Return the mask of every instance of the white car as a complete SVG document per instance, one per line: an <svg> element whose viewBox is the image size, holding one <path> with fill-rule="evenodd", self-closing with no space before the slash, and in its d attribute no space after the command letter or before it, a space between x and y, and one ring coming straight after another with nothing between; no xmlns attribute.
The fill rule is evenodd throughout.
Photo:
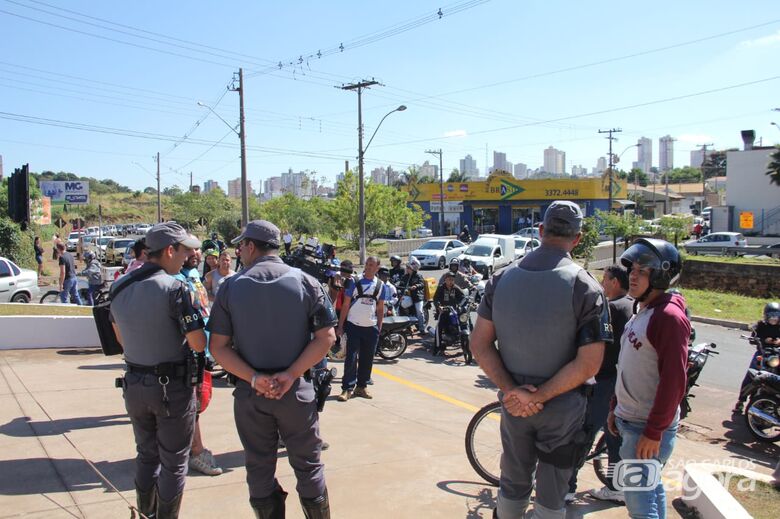
<svg viewBox="0 0 780 519"><path fill-rule="evenodd" d="M98 259L102 262L105 261L106 245L114 238L107 236L103 236L105 237L96 238L89 244L88 249L95 254Z"/></svg>
<svg viewBox="0 0 780 519"><path fill-rule="evenodd" d="M28 303L32 300L37 299L39 292L37 271L19 268L13 261L0 256L0 303Z"/></svg>
<svg viewBox="0 0 780 519"><path fill-rule="evenodd" d="M531 238L515 236L514 238L515 248L515 257L520 258L524 256L529 252L541 246L539 240Z"/></svg>
<svg viewBox="0 0 780 519"><path fill-rule="evenodd" d="M150 230L152 226L147 224L140 224L135 226L134 233L140 235L144 235Z"/></svg>
<svg viewBox="0 0 780 519"><path fill-rule="evenodd" d="M700 249L704 248L729 247L743 247L747 246L747 241L742 233L730 232L714 232L700 238L700 239L688 242L685 245L686 251L693 254L698 254Z"/></svg>
<svg viewBox="0 0 780 519"><path fill-rule="evenodd" d="M75 232L71 232L68 236L66 243L66 251L73 252L77 250L78 243L79 239L83 234L83 233L77 231Z"/></svg>
<svg viewBox="0 0 780 519"><path fill-rule="evenodd" d="M436 267L440 269L446 268L451 260L458 257L466 250L466 245L457 240L451 239L433 239L425 243L420 247L410 253L410 257L418 259L423 267Z"/></svg>
<svg viewBox="0 0 780 519"><path fill-rule="evenodd" d="M534 227L526 227L512 234L516 236L528 238L534 238L540 241L541 237L538 228Z"/></svg>

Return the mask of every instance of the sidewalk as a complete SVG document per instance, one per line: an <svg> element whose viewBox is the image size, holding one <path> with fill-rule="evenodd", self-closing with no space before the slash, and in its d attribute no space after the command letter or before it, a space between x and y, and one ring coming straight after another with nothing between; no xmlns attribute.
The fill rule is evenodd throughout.
<svg viewBox="0 0 780 519"><path fill-rule="evenodd" d="M490 517L495 503L496 489L482 482L469 465L464 452L464 432L475 408L494 400L494 392L476 367L464 367L459 359L432 361L426 353L412 350L398 363L378 364L374 375L373 400L355 399L345 403L329 401L322 416L322 433L331 446L323 455L334 517L350 519L370 517L415 518ZM128 501L133 502L134 443L119 389L114 388L113 379L121 374L121 358L106 358L96 350L0 351L0 517L67 518L130 517L125 501L100 480L81 454L110 480ZM201 423L205 442L227 473L213 478L195 474L188 477L181 518L222 516L251 519L241 447L233 424L231 389L218 380L213 400ZM680 437L675 452L676 459L713 461L736 456L715 445ZM625 518L625 508L588 500L580 493L580 500L569 508L568 517ZM282 449L278 465L280 482L288 492L288 518L303 518L295 493L295 480ZM600 486L589 464L580 473L580 491Z"/></svg>

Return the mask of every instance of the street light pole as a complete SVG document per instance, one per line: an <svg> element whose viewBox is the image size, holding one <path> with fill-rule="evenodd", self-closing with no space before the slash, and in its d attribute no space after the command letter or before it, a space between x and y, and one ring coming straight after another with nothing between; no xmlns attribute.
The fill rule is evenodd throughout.
<svg viewBox="0 0 780 519"><path fill-rule="evenodd" d="M609 195L608 199L609 201L608 212L612 213L613 197L613 177L614 157L612 151L612 144L616 137L613 137L613 133L618 133L623 131L619 128L613 128L608 130L598 130L599 133L607 133L609 141ZM616 261L616 237L613 233L613 250L612 259L613 265Z"/></svg>
<svg viewBox="0 0 780 519"><path fill-rule="evenodd" d="M444 237L444 208L443 179L443 160L442 162L443 154L441 147L439 150L427 150L425 152L433 155L437 155L439 159L440 187L440 224L439 235Z"/></svg>

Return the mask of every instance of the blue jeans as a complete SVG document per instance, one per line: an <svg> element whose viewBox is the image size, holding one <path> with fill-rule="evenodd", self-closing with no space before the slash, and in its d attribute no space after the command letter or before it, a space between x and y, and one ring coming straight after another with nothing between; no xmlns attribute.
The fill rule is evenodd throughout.
<svg viewBox="0 0 780 519"><path fill-rule="evenodd" d="M102 285L94 285L90 284L89 286L88 284L88 300L87 304L90 306L94 306L94 297L99 291Z"/></svg>
<svg viewBox="0 0 780 519"><path fill-rule="evenodd" d="M357 326L348 321L345 324L345 331L347 335L346 356L344 362L344 373L342 379L342 390L353 390L356 386L362 388L366 387L371 376L373 361L378 341L379 331L376 326L370 327Z"/></svg>
<svg viewBox="0 0 780 519"><path fill-rule="evenodd" d="M751 381L750 376L746 373L741 384L740 391L740 395L737 402L744 402L741 394L744 389ZM760 352L757 349L754 354L748 367L748 369L758 369L758 357L760 356Z"/></svg>
<svg viewBox="0 0 780 519"><path fill-rule="evenodd" d="M68 303L68 296L70 296L70 300L74 303L78 305L82 305L82 302L78 292L78 282L76 277L69 277L64 280L63 285L63 289L60 293L60 299L62 303Z"/></svg>
<svg viewBox="0 0 780 519"><path fill-rule="evenodd" d="M599 431L605 427L610 408L610 402L615 392L616 376L601 380L598 380L593 389L593 393L589 399L585 419L585 427L589 432L587 440L589 451ZM619 451L620 439L605 431L607 440L607 446L610 466L612 466L620 460ZM569 482L569 493L575 493L577 485L577 474L583 465L576 467ZM612 490L614 489L610 481L607 486Z"/></svg>
<svg viewBox="0 0 780 519"><path fill-rule="evenodd" d="M666 519L666 497L662 482L659 474L658 483L654 488L646 490L633 490L630 486L647 485L648 475L645 467L642 479L630 483L624 482L626 487L624 491L625 500L629 515L633 519ZM636 450L638 441L643 433L646 422L629 422L616 417L616 424L622 439L620 454L623 461L636 460ZM673 451L678 424L674 421L664 432L661 438L659 455L656 459L663 467L670 457ZM637 473L646 466L641 463L626 463L625 469L633 470Z"/></svg>

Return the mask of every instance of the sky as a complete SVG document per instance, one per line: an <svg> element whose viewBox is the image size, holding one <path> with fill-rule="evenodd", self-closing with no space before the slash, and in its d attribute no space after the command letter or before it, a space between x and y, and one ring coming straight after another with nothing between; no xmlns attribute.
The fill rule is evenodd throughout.
<svg viewBox="0 0 780 519"><path fill-rule="evenodd" d="M775 0L756 0L747 8L727 0L633 2L598 0L478 0L366 2L357 0L264 2L241 0L227 3L192 0L113 2L77 0L0 0L0 149L6 174L28 162L32 171L54 170L113 180L138 190L155 184L155 154L159 152L162 187L189 185L190 171L196 184L213 178L223 186L240 175L238 136L239 105L238 92L227 90L240 66L244 70L248 177L256 189L263 180L289 170L311 170L331 184L346 165L357 168L358 94L340 87L372 78L382 84L364 90L362 101L366 143L384 116L402 104L408 109L388 115L365 153L366 171L389 164L396 170L438 159L425 151L442 149L444 172L450 172L469 153L484 174L494 150L504 152L510 162L541 167L546 146L566 151L567 171L575 164L593 169L599 156L607 156L608 142L598 129L621 128L613 153L625 153L619 166L629 169L637 150L628 148L643 136L653 139L653 164L658 166L658 138L668 134L675 138L674 166L689 165L690 151L705 143L720 149L741 147L740 130L753 129L765 145L780 143L780 113L772 109L780 107L780 11Z"/></svg>

